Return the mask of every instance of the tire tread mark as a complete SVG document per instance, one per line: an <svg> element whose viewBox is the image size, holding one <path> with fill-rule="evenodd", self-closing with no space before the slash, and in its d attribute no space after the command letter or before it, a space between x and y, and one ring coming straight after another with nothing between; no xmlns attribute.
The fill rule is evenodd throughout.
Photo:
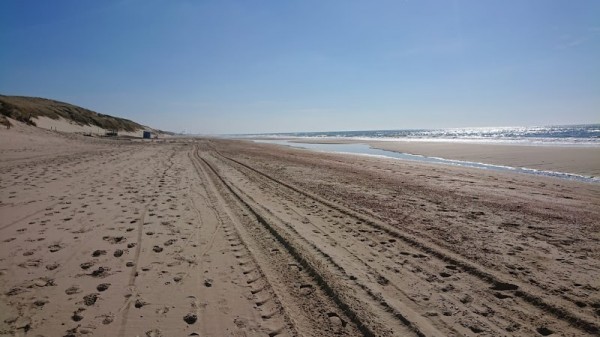
<svg viewBox="0 0 600 337"><path fill-rule="evenodd" d="M258 292L266 291L269 288L270 299L276 303L277 309L267 315L265 313L261 313L262 320L270 320L277 312L281 314L291 333L295 336L299 335L297 330L285 309L277 297L276 293L273 292L273 288L269 281L250 249L246 241L244 240L233 222L232 215L226 210L224 216L230 218L235 238L243 248L253 265L251 270L258 274L255 280L263 279L265 284L257 291L250 291L255 297ZM218 220L222 229L226 227L216 207L215 202L212 198L218 199L217 193L219 193L213 182L209 182L206 187L208 195L206 200L212 205L210 206ZM193 165L198 175L202 172L207 179L210 179L206 169L202 169L202 159L199 155L196 148L194 155L198 160L198 164L190 157ZM273 331L269 332L269 336L276 336L286 327L281 327ZM235 256L239 259L243 256ZM249 262L244 263L244 265L248 264ZM241 265L243 263L237 262Z"/></svg>
<svg viewBox="0 0 600 337"><path fill-rule="evenodd" d="M328 284L325 280L290 242L286 239L263 217L234 191L219 174L214 167L203 158L201 159L210 169L237 200L241 202L264 227L268 230L271 235L277 239L302 266L308 273L334 302L348 317L357 327L362 334L367 337L373 337L377 336L368 326L364 324L355 311L346 303L342 300L340 294ZM421 337L425 337L421 332L416 333Z"/></svg>
<svg viewBox="0 0 600 337"><path fill-rule="evenodd" d="M360 220L366 224L379 230L383 231L387 234L401 240L422 251L432 255L441 260L459 266L469 273L494 286L500 286L507 283L490 273L485 271L466 261L449 255L414 238L391 228L387 225L366 217L358 212L346 208L335 203L321 198L271 176L242 162L224 155L217 150L213 148L213 151L221 157L246 168L274 182L342 213ZM549 303L545 301L540 297L532 294L523 290L517 290L515 295L532 305L540 309L553 315L557 318L567 322L574 327L589 333L596 334L600 331L600 327L596 324L578 316L564 308Z"/></svg>

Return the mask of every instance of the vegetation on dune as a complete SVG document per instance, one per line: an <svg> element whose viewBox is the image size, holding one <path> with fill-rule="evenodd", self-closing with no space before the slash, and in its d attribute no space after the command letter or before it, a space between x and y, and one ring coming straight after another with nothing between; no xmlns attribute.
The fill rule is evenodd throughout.
<svg viewBox="0 0 600 337"><path fill-rule="evenodd" d="M10 128L12 125L8 119L3 115L0 115L0 124L6 126L8 128Z"/></svg>
<svg viewBox="0 0 600 337"><path fill-rule="evenodd" d="M134 131L146 128L145 127L130 120L98 113L90 110L66 103L43 98L16 96L8 96L0 95L0 115L14 119L31 125L35 125L33 118L42 117L47 117L53 119L63 118L81 125L96 126L107 130L128 131Z"/></svg>

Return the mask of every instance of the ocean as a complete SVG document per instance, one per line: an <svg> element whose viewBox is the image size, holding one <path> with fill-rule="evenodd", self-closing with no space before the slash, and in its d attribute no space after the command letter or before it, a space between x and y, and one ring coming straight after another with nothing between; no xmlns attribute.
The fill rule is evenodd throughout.
<svg viewBox="0 0 600 337"><path fill-rule="evenodd" d="M314 138L349 138L363 140L396 141L431 141L454 142L490 143L524 145L600 146L600 124L586 124L584 125L547 126L523 127L490 127L468 128L422 129L379 130L363 131L339 131L317 132L272 133L262 134L247 134L241 136L250 137L284 138L289 137Z"/></svg>

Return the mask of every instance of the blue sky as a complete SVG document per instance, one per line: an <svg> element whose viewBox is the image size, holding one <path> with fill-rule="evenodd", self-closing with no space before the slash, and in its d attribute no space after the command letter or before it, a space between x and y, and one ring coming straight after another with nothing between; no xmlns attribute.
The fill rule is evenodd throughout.
<svg viewBox="0 0 600 337"><path fill-rule="evenodd" d="M162 129L200 133L236 133L492 126L517 126L600 122L600 1L449 1L169 1L147 0L115 1L45 1L7 0L0 2L0 94L50 97L104 113L125 117Z"/></svg>

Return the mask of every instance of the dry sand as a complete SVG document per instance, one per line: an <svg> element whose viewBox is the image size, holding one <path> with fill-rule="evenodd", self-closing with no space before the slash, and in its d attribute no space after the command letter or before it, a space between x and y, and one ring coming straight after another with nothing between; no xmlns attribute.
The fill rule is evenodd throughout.
<svg viewBox="0 0 600 337"><path fill-rule="evenodd" d="M0 130L0 335L65 336L497 336L597 335L600 319L600 186L550 178L342 155L326 154L248 142L202 139L174 139L162 142L121 142L62 135L21 125L10 130Z"/></svg>

